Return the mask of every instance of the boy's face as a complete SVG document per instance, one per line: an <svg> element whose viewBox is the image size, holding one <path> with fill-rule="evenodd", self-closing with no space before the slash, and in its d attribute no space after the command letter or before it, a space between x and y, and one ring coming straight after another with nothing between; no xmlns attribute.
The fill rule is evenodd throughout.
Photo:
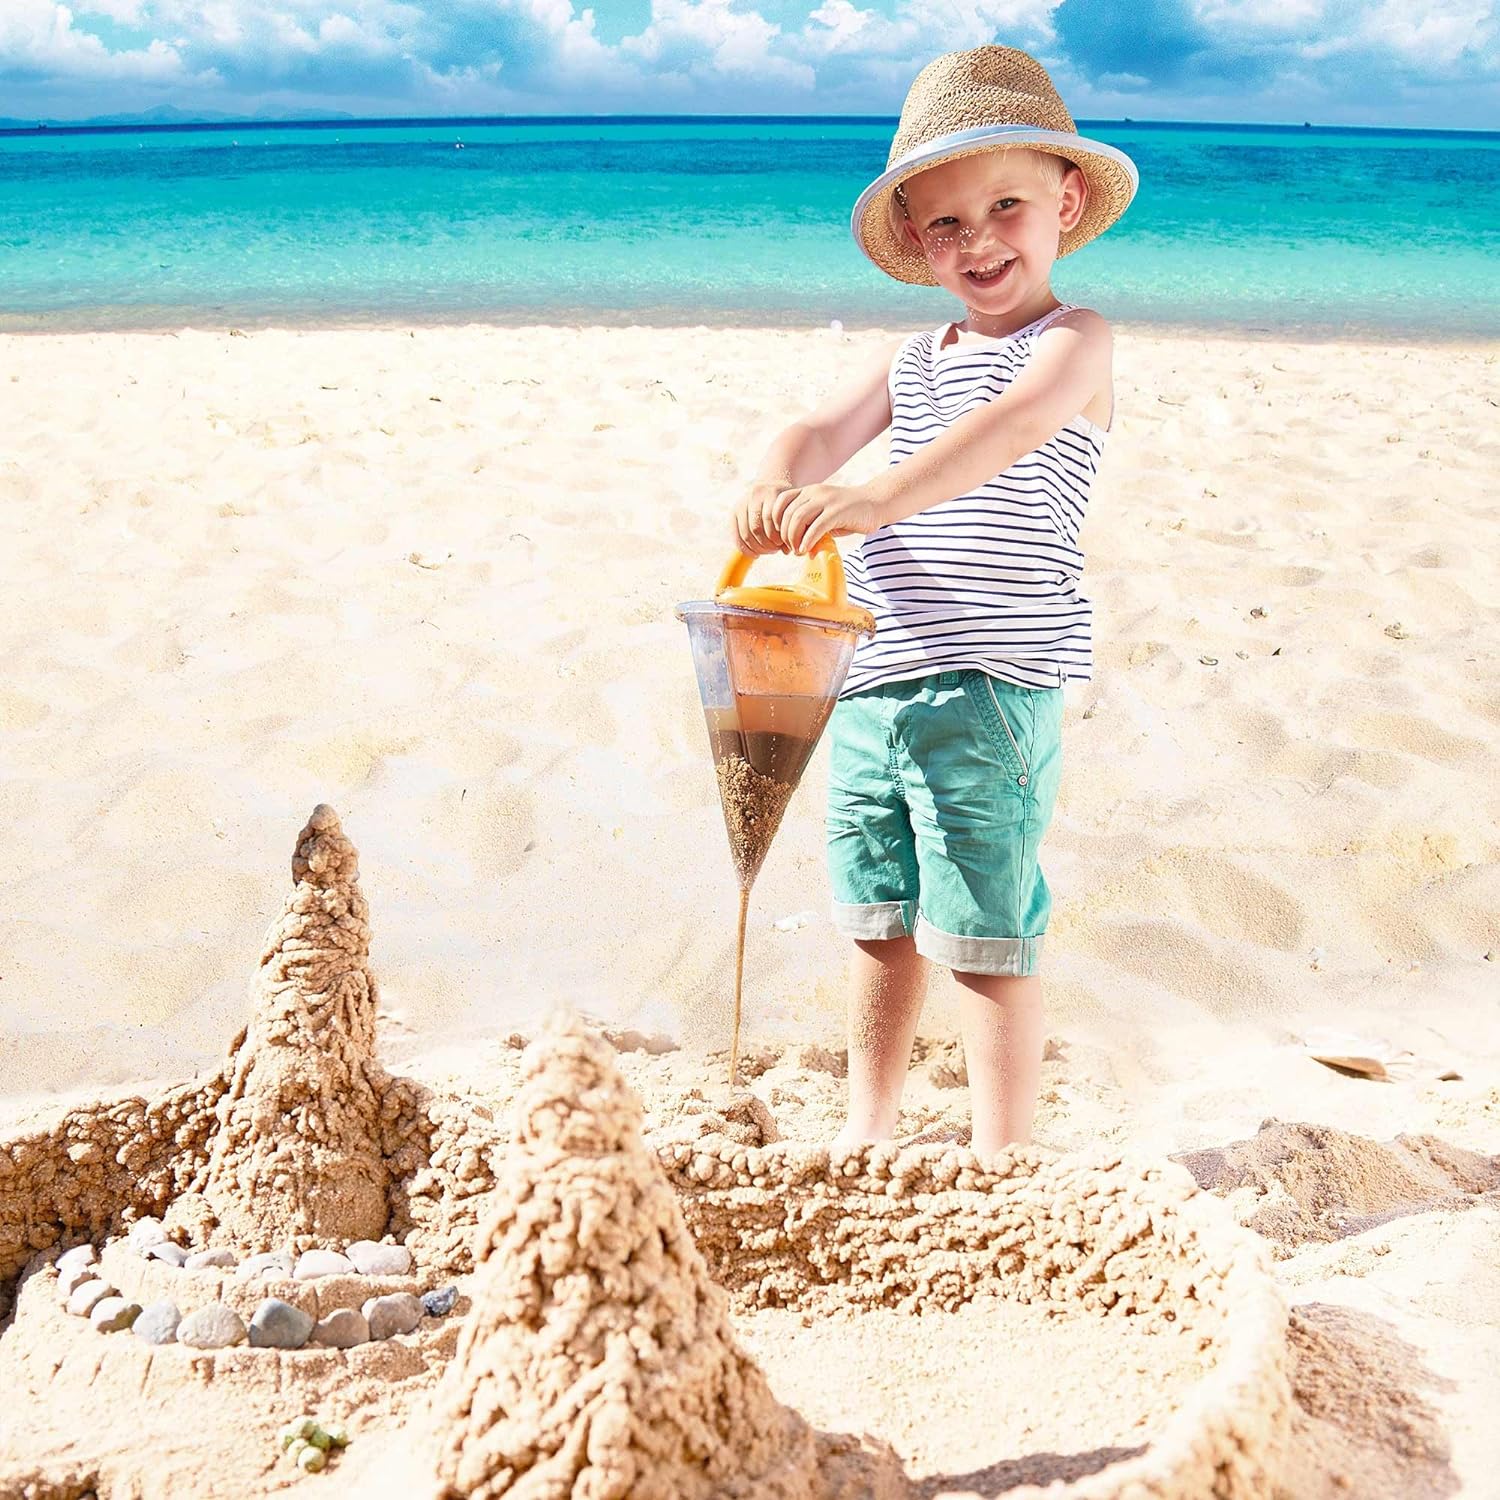
<svg viewBox="0 0 1500 1500"><path fill-rule="evenodd" d="M977 312L996 316L1028 308L1048 288L1061 232L1075 226L1081 217L1087 190L1081 171L1069 167L1059 187L1051 187L1035 151L1017 149L980 152L930 168L905 181L907 215L903 231L923 253L938 283Z"/></svg>

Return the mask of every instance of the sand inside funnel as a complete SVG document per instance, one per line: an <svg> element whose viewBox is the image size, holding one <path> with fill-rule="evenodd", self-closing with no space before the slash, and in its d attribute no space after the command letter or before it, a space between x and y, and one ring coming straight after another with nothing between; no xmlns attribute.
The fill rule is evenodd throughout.
<svg viewBox="0 0 1500 1500"><path fill-rule="evenodd" d="M715 768L734 865L742 889L748 889L759 872L795 788L795 784L763 775L740 755L731 754L718 761Z"/></svg>

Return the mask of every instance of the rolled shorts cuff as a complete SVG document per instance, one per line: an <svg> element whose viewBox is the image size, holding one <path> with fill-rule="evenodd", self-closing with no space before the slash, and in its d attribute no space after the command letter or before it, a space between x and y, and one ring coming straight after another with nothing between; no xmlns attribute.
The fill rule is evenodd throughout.
<svg viewBox="0 0 1500 1500"><path fill-rule="evenodd" d="M915 946L918 953L931 961L960 972L1000 976L1026 976L1035 973L1039 965L1044 934L1027 937L1006 937L992 938L955 935L934 927L923 916L918 916L915 931Z"/></svg>
<svg viewBox="0 0 1500 1500"><path fill-rule="evenodd" d="M832 905L832 921L835 929L856 940L881 941L910 935L915 914L915 902L897 901L857 904L848 904L834 901Z"/></svg>

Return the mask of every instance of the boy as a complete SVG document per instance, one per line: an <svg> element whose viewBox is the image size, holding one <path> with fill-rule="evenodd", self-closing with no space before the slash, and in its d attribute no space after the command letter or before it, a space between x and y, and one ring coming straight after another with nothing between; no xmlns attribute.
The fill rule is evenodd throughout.
<svg viewBox="0 0 1500 1500"><path fill-rule="evenodd" d="M876 637L860 644L831 723L829 850L836 926L854 940L847 1120L836 1147L891 1138L932 960L949 966L958 980L976 1152L1030 1140L1044 1037L1038 964L1051 901L1036 855L1057 795L1063 682L1090 677L1090 603L1076 590L1083 559L1075 540L1112 412L1110 327L1097 313L1059 303L1049 287L1053 262L1107 228L1127 207L1138 179L1128 157L1079 135L1043 68L1024 53L989 45L939 58L918 75L907 98L886 171L858 199L852 231L864 254L897 280L945 287L965 304L964 320L884 346L844 390L775 438L732 522L742 551L808 553L823 535L864 534L849 558L849 597L876 616ZM821 482L889 426L892 463L875 481L848 487Z"/></svg>

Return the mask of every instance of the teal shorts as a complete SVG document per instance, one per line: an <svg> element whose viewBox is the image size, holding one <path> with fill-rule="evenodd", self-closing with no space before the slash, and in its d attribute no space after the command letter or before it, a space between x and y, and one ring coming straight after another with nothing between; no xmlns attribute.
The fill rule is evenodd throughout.
<svg viewBox="0 0 1500 1500"><path fill-rule="evenodd" d="M1053 813L1061 766L1062 688L1028 689L967 669L882 685L839 700L831 719L828 849L836 928L861 941L913 936L918 953L962 973L1026 976L1036 972L1052 899L1038 862L1039 845Z"/></svg>

